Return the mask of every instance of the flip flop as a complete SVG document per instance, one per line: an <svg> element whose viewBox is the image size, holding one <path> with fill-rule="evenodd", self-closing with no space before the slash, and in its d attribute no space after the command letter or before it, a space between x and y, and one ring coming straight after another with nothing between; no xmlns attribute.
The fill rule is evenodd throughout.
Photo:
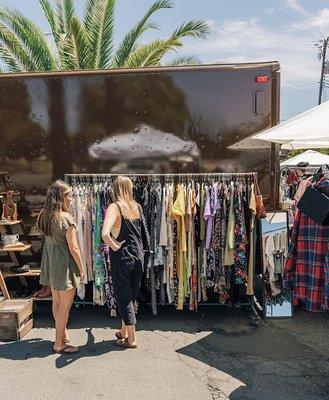
<svg viewBox="0 0 329 400"><path fill-rule="evenodd" d="M52 293L48 293L45 291L41 293L37 296L37 297L41 298L52 297Z"/></svg>
<svg viewBox="0 0 329 400"><path fill-rule="evenodd" d="M37 291L34 295L34 297L41 297L42 295L45 291L45 287L42 287L41 289Z"/></svg>
<svg viewBox="0 0 329 400"><path fill-rule="evenodd" d="M125 339L122 335L120 331L116 331L118 332L115 332L115 336L116 336L118 340L124 340Z"/></svg>
<svg viewBox="0 0 329 400"><path fill-rule="evenodd" d="M78 352L80 350L77 347L69 345L65 345L62 349L58 350L55 350L53 347L53 353L62 354L74 354ZM73 351L68 349L76 349Z"/></svg>
<svg viewBox="0 0 329 400"><path fill-rule="evenodd" d="M129 343L128 338L123 339L125 340L119 340L116 342L117 346L121 347L126 348L136 349L138 347L137 345L133 345Z"/></svg>

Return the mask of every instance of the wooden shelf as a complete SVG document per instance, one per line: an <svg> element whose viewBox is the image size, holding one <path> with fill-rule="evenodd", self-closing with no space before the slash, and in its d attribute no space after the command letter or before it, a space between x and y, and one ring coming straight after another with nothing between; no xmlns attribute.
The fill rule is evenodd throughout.
<svg viewBox="0 0 329 400"><path fill-rule="evenodd" d="M25 246L17 246L1 247L0 249L0 253L9 253L20 252L24 252L32 248L32 245L28 244L23 245Z"/></svg>
<svg viewBox="0 0 329 400"><path fill-rule="evenodd" d="M34 301L52 301L52 296L46 297L35 297L33 296L30 298Z"/></svg>
<svg viewBox="0 0 329 400"><path fill-rule="evenodd" d="M21 224L22 222L21 220L13 221L5 221L1 220L0 222L0 226L13 226Z"/></svg>
<svg viewBox="0 0 329 400"><path fill-rule="evenodd" d="M9 190L0 192L0 195L4 195L3 196L7 194L7 193L10 189ZM14 196L17 196L21 194L21 192L15 191L14 194Z"/></svg>
<svg viewBox="0 0 329 400"><path fill-rule="evenodd" d="M22 273L16 273L8 269L2 269L2 274L4 278L13 277L31 277L40 276L41 270L36 268L37 269L31 268L30 271Z"/></svg>

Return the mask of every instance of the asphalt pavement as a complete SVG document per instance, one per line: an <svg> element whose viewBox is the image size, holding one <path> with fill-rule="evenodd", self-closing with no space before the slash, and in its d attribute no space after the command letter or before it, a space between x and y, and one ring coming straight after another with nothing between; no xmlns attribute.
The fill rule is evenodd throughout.
<svg viewBox="0 0 329 400"><path fill-rule="evenodd" d="M329 314L308 314L299 310L291 320L268 320L255 329L250 326L248 313L243 310L216 308L200 308L198 315L187 312L178 312L169 307L161 311L159 316L153 317L148 309L140 311L138 326L139 348L135 350L119 349L115 343L114 333L119 324L118 319L109 317L104 307L87 307L73 308L70 319L70 334L72 344L81 346L77 355L58 355L51 352L54 333L49 304L41 304L34 313L35 327L21 342L0 342L0 400L74 399L85 400L108 399L143 400L209 400L213 399L250 400L329 400Z"/></svg>

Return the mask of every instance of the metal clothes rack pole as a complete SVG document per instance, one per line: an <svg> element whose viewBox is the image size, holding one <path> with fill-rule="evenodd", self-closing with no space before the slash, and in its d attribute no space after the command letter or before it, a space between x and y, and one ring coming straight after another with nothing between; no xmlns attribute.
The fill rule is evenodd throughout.
<svg viewBox="0 0 329 400"><path fill-rule="evenodd" d="M143 174L133 173L114 174L108 173L89 173L69 174L65 174L65 181L70 184L83 183L102 183L106 181L111 180L116 177L121 175L130 177L131 179L137 178L162 179L160 178L166 179L175 178L179 180L198 178L207 179L216 179L223 178L235 180L241 178L247 178L251 180L256 181L258 177L258 172L249 172L247 173L177 173L141 173Z"/></svg>
<svg viewBox="0 0 329 400"><path fill-rule="evenodd" d="M250 177L257 176L257 172L249 172L247 173L144 173L140 174L136 173L124 173L120 174L102 173L89 173L69 174L65 174L65 177L70 179L79 178L107 178L120 176L120 175L132 177L204 177L202 176L211 177Z"/></svg>

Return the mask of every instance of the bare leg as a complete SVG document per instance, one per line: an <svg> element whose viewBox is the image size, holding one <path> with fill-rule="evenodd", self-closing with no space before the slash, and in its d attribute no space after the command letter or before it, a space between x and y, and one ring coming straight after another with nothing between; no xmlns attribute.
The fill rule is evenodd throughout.
<svg viewBox="0 0 329 400"><path fill-rule="evenodd" d="M128 334L128 341L130 345L137 345L137 341L135 325L127 325L126 327Z"/></svg>
<svg viewBox="0 0 329 400"><path fill-rule="evenodd" d="M51 289L52 293L52 310L54 319L56 322L56 318L58 311L60 303L60 295L58 290ZM68 343L69 339L67 331L67 328L65 328L63 339L64 344L65 343ZM73 302L73 299L72 300Z"/></svg>
<svg viewBox="0 0 329 400"><path fill-rule="evenodd" d="M63 339L65 334L65 330L67 325L69 313L75 293L75 289L72 289L68 291L59 291L59 306L57 310L56 317L56 335L54 347L55 350L61 350L65 345Z"/></svg>
<svg viewBox="0 0 329 400"><path fill-rule="evenodd" d="M123 338L126 338L127 336L127 327L122 319L122 325L120 331L121 334Z"/></svg>

